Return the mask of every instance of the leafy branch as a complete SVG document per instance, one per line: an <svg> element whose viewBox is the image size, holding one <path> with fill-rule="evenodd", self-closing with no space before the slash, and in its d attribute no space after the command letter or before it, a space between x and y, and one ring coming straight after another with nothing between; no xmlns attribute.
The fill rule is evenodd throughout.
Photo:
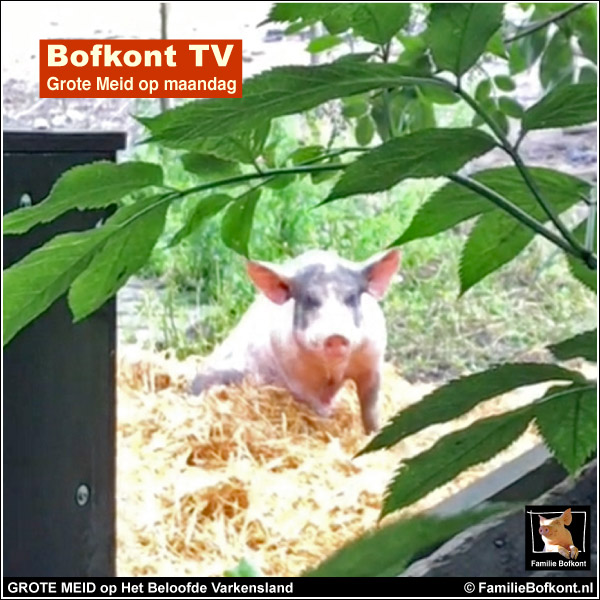
<svg viewBox="0 0 600 600"><path fill-rule="evenodd" d="M562 238L554 233L533 217L516 205L509 201L501 195L477 181L457 174L447 176L449 179L475 192L484 197L525 225L571 255L580 258L580 254L569 244Z"/></svg>
<svg viewBox="0 0 600 600"><path fill-rule="evenodd" d="M568 245L556 242L559 238L540 224L534 225L531 219L524 218L524 214L518 217L513 208L511 214L528 226L571 254L581 259L592 269L596 269L597 265L596 256L579 243L561 220L552 207L541 194L528 169L523 162L517 150L510 142L505 134L479 102L458 86L455 91L483 120L489 126L500 142L500 146L511 158L534 196L550 220L556 227L562 235L564 239L568 241ZM510 212L507 208L509 203L505 200L505 211ZM489 195L485 195L490 199Z"/></svg>
<svg viewBox="0 0 600 600"><path fill-rule="evenodd" d="M197 193L220 187L233 185L250 181L257 179L272 179L278 176L294 174L309 174L313 173L337 171L342 170L347 166L344 162L335 164L319 165L312 165L308 164L257 171L218 180L202 184L181 190L172 190L174 197L171 199L179 199ZM352 149L343 149L323 156L322 159L332 156L338 156L347 152L357 151Z"/></svg>

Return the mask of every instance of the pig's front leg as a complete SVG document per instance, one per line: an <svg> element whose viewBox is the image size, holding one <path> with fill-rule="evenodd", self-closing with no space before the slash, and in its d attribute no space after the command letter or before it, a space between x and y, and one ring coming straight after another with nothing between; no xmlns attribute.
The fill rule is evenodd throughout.
<svg viewBox="0 0 600 600"><path fill-rule="evenodd" d="M377 405L380 387L380 376L377 370L371 371L364 371L354 379L357 386L357 391L359 400L364 431L368 434L375 432L379 429L379 415Z"/></svg>

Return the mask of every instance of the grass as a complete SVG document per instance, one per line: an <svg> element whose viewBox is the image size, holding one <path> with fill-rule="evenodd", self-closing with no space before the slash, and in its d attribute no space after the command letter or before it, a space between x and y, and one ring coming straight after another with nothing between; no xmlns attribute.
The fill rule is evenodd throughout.
<svg viewBox="0 0 600 600"><path fill-rule="evenodd" d="M409 380L439 380L515 358L534 358L541 347L595 325L595 297L570 276L563 255L545 242L537 239L516 260L488 277L459 299L458 262L468 226L460 226L456 230L405 245L401 272L403 281L394 285L384 302L389 334L388 356ZM154 325L156 345L173 349L180 357L190 353L206 354L225 337L252 301L254 291L245 274L243 260L220 240L220 214L174 248L167 247L170 239L185 220L198 198L188 198L171 207L165 232L141 276L161 281L161 288L144 304L143 318ZM407 180L387 193L345 199L314 209L330 190L332 179L315 185L306 176L279 190L264 188L255 214L250 245L251 258L280 261L314 247L334 249L347 258L361 260L389 245L408 225L415 211L443 181L439 180ZM268 139L281 159L298 147L298 139L314 138L308 144L315 143L320 129L297 118L280 119ZM163 163L169 183L181 187L196 184L198 179L184 171L175 153L150 147L139 149L136 157ZM471 115L456 109L444 115L445 126L465 124Z"/></svg>

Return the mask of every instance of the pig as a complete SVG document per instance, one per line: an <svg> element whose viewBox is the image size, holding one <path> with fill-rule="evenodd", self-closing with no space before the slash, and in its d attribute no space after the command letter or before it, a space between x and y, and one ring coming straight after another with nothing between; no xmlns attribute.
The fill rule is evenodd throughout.
<svg viewBox="0 0 600 600"><path fill-rule="evenodd" d="M387 336L385 319L378 302L385 294L399 266L400 250L392 249L359 263L343 259L331 251L311 250L281 265L250 260L245 264L249 277L260 293L229 336L208 358L203 369L192 382L191 393L198 395L213 385L237 383L248 376L258 383L286 388L296 400L309 406L320 416L330 416L335 396L346 380L353 380L356 385L364 431L368 434L378 430L378 399L382 366Z"/></svg>
<svg viewBox="0 0 600 600"><path fill-rule="evenodd" d="M567 559L576 559L580 551L574 546L571 534L565 527L571 524L572 519L571 510L569 507L560 517L549 519L539 515L540 524L539 531L545 544L544 552L557 552Z"/></svg>

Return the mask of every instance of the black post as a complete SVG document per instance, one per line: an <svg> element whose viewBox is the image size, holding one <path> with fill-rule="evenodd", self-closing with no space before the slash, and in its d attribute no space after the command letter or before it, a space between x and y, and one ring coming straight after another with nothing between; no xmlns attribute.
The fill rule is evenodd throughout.
<svg viewBox="0 0 600 600"><path fill-rule="evenodd" d="M3 456L4 511L3 530L5 576L113 576L115 572L115 335L116 313L114 300L80 323L74 325L65 298L61 299L16 336L4 349ZM121 133L88 133L4 132L4 156L3 213L14 210L30 200L35 203L43 199L59 176L72 166L99 160L114 160L116 151L124 147L126 136ZM106 212L97 211L72 211L51 223L38 226L23 236L6 236L3 240L4 269L58 233L92 227Z"/></svg>

